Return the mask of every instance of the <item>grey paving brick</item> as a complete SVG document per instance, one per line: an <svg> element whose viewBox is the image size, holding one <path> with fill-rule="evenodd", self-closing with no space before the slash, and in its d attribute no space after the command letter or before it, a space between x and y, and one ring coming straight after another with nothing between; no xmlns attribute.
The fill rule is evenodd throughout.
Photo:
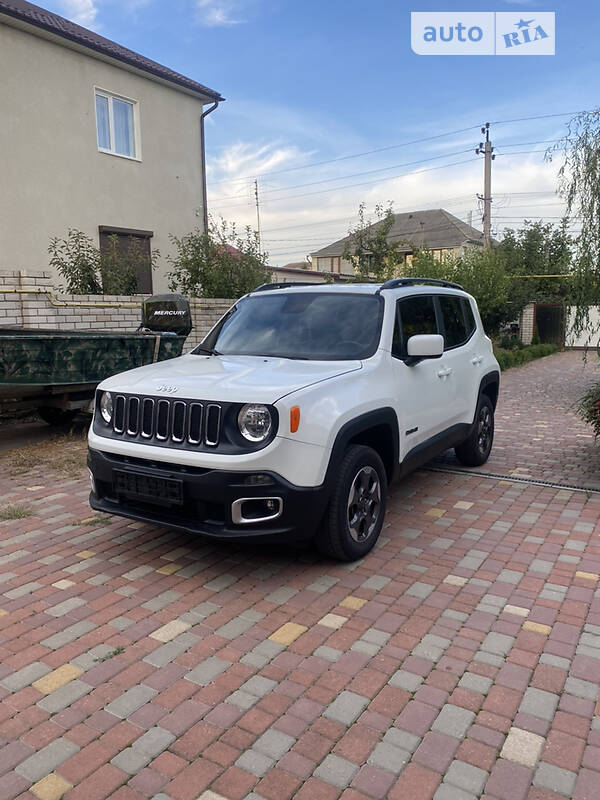
<svg viewBox="0 0 600 800"><path fill-rule="evenodd" d="M257 739L253 746L253 749L273 759L278 760L294 745L296 740L292 737L282 732L273 729L269 729Z"/></svg>
<svg viewBox="0 0 600 800"><path fill-rule="evenodd" d="M459 687L482 694L487 694L493 684L492 680L483 676L469 672L464 673L459 682Z"/></svg>
<svg viewBox="0 0 600 800"><path fill-rule="evenodd" d="M114 649L103 643L92 648L86 652L72 659L71 663L86 671L98 666L99 661L103 659L109 654L114 652Z"/></svg>
<svg viewBox="0 0 600 800"><path fill-rule="evenodd" d="M199 640L197 636L189 632L185 632L171 641L164 644L144 657L143 661L157 667L161 667L165 666L181 655L193 646L198 643Z"/></svg>
<svg viewBox="0 0 600 800"><path fill-rule="evenodd" d="M315 656L319 657L331 662L336 662L343 655L343 651L330 647L326 645L322 645L315 650L314 653ZM379 649L377 646L377 652Z"/></svg>
<svg viewBox="0 0 600 800"><path fill-rule="evenodd" d="M519 708L519 712L549 721L553 719L559 700L558 695L529 686L526 690Z"/></svg>
<svg viewBox="0 0 600 800"><path fill-rule="evenodd" d="M253 649L253 651L270 659L272 659L285 650L285 645L266 639L258 644Z"/></svg>
<svg viewBox="0 0 600 800"><path fill-rule="evenodd" d="M420 687L424 680L422 676L403 670L399 670L389 679L388 684L396 688L403 689L407 691L414 692Z"/></svg>
<svg viewBox="0 0 600 800"><path fill-rule="evenodd" d="M486 771L459 760L454 760L447 771L443 781L460 788L473 795L478 796L482 793L489 776Z"/></svg>
<svg viewBox="0 0 600 800"><path fill-rule="evenodd" d="M492 632L487 634L481 646L481 650L492 654L506 656L510 651L515 641L515 637L494 632Z"/></svg>
<svg viewBox="0 0 600 800"><path fill-rule="evenodd" d="M346 788L351 782L360 769L357 765L337 755L329 754L317 768L314 772L315 777L341 789Z"/></svg>
<svg viewBox="0 0 600 800"><path fill-rule="evenodd" d="M569 670L571 667L571 663L568 658L563 658L560 656L555 656L550 653L543 653L540 657L540 664L545 664L550 667L558 667L558 669L562 669Z"/></svg>
<svg viewBox="0 0 600 800"><path fill-rule="evenodd" d="M230 667L231 663L223 660L215 656L213 656L200 663L199 665L185 675L184 678L203 687L209 684L219 675Z"/></svg>
<svg viewBox="0 0 600 800"><path fill-rule="evenodd" d="M534 776L533 782L535 786L539 786L561 794L567 797L571 797L574 789L577 777L576 773L558 767L545 762L540 762Z"/></svg>
<svg viewBox="0 0 600 800"><path fill-rule="evenodd" d="M52 671L51 668L41 662L33 662L8 676L7 676L0 681L0 685L11 692L15 692L19 691L45 675Z"/></svg>
<svg viewBox="0 0 600 800"><path fill-rule="evenodd" d="M535 558L531 563L528 571L546 575L551 573L554 566L553 562Z"/></svg>
<svg viewBox="0 0 600 800"><path fill-rule="evenodd" d="M438 716L431 727L435 731L460 739L464 738L475 717L474 713L465 709L449 704L445 704L442 708Z"/></svg>
<svg viewBox="0 0 600 800"><path fill-rule="evenodd" d="M142 684L133 687L108 704L105 708L106 711L122 719L126 718L155 697L159 692Z"/></svg>
<svg viewBox="0 0 600 800"><path fill-rule="evenodd" d="M189 614L194 616L199 620L203 620L220 610L221 607L209 601L205 601L189 610ZM183 621L189 621L188 619Z"/></svg>
<svg viewBox="0 0 600 800"><path fill-rule="evenodd" d="M264 776L275 763L275 759L269 757L253 749L244 751L241 756L236 760L235 765L240 768L258 777Z"/></svg>
<svg viewBox="0 0 600 800"><path fill-rule="evenodd" d="M322 594L326 593L332 586L339 582L339 578L334 578L334 577L325 575L320 577L314 581L306 587L309 590Z"/></svg>
<svg viewBox="0 0 600 800"><path fill-rule="evenodd" d="M44 747L21 763L15 768L15 772L32 782L36 782L40 780L78 752L80 748L67 739L60 737Z"/></svg>
<svg viewBox="0 0 600 800"><path fill-rule="evenodd" d="M61 617L78 608L85 605L87 603L79 597L73 597L65 600L60 603L45 610L45 613L55 617Z"/></svg>
<svg viewBox="0 0 600 800"><path fill-rule="evenodd" d="M248 710L259 701L260 698L242 690L238 689L228 696L224 701L230 704L244 710Z"/></svg>
<svg viewBox="0 0 600 800"><path fill-rule="evenodd" d="M119 616L111 620L107 623L118 630L124 630L134 624L134 621L124 616Z"/></svg>
<svg viewBox="0 0 600 800"><path fill-rule="evenodd" d="M133 747L128 747L115 755L109 762L122 771L131 775L137 775L153 758L148 754L139 750L134 750Z"/></svg>
<svg viewBox="0 0 600 800"><path fill-rule="evenodd" d="M175 740L176 736L170 732L158 726L151 728L139 738L132 743L132 748L155 758Z"/></svg>
<svg viewBox="0 0 600 800"><path fill-rule="evenodd" d="M414 753L422 738L398 728L392 727L384 735L383 740L386 744L390 744L398 748L406 751L410 753Z"/></svg>
<svg viewBox="0 0 600 800"><path fill-rule="evenodd" d="M17 550L5 555L0 556L0 566L20 559L21 558L30 554L30 550L20 549L22 550Z"/></svg>
<svg viewBox="0 0 600 800"><path fill-rule="evenodd" d="M433 800L477 800L477 796L473 794L448 783L443 783L438 788L433 796Z"/></svg>
<svg viewBox="0 0 600 800"><path fill-rule="evenodd" d="M39 589L43 588L43 585L36 582L28 582L17 587L4 593L4 596L10 599L17 599L32 593Z"/></svg>
<svg viewBox="0 0 600 800"><path fill-rule="evenodd" d="M215 631L216 635L232 640L240 636L255 624L252 620L245 619L241 617L237 617L220 627Z"/></svg>
<svg viewBox="0 0 600 800"><path fill-rule="evenodd" d="M473 660L483 663L489 664L493 666L500 667L504 664L504 657L496 654L479 651L473 656Z"/></svg>
<svg viewBox="0 0 600 800"><path fill-rule="evenodd" d="M388 771L398 775L405 767L411 757L411 753L386 741L382 741L376 745L369 757L367 763L371 765Z"/></svg>
<svg viewBox="0 0 600 800"><path fill-rule="evenodd" d="M239 688L257 697L261 698L269 694L278 685L276 681L260 676L253 676L243 684Z"/></svg>
<svg viewBox="0 0 600 800"><path fill-rule="evenodd" d="M37 706L52 714L56 713L68 707L82 697L91 692L93 687L76 678L48 695L37 702Z"/></svg>
<svg viewBox="0 0 600 800"><path fill-rule="evenodd" d="M56 650L74 641L97 627L96 625L86 620L83 620L72 625L57 633L52 635L41 641L42 645L51 649Z"/></svg>
<svg viewBox="0 0 600 800"><path fill-rule="evenodd" d="M384 588L391 582L391 578L384 576L375 574L371 576L365 581L361 585L362 588L374 590L378 591Z"/></svg>
<svg viewBox="0 0 600 800"><path fill-rule="evenodd" d="M142 604L142 608L155 612L159 611L171 604L175 602L182 597L181 593L171 590L164 592L148 601Z"/></svg>
<svg viewBox="0 0 600 800"><path fill-rule="evenodd" d="M266 601L277 605L281 605L287 602L297 594L298 594L298 590L291 587L282 586L269 593L265 598Z"/></svg>
<svg viewBox="0 0 600 800"><path fill-rule="evenodd" d="M579 697L595 701L598 696L598 685L584 680L572 677L568 677L565 683L564 691L577 697Z"/></svg>
<svg viewBox="0 0 600 800"><path fill-rule="evenodd" d="M253 650L243 656L240 660L241 663L259 670L261 669L269 663L270 659L257 653L255 650Z"/></svg>
<svg viewBox="0 0 600 800"><path fill-rule="evenodd" d="M356 693L346 690L341 692L338 696L325 710L322 714L327 718L341 723L347 726L351 725L367 706L370 700Z"/></svg>
<svg viewBox="0 0 600 800"><path fill-rule="evenodd" d="M463 612L456 611L452 609L447 609L442 612L442 617L446 617L458 621L463 622L467 621L469 615Z"/></svg>
<svg viewBox="0 0 600 800"><path fill-rule="evenodd" d="M218 576L204 585L204 588L217 592L222 591L238 581L238 577L225 573Z"/></svg>
<svg viewBox="0 0 600 800"><path fill-rule="evenodd" d="M391 634L371 627L364 632L360 637L363 641L380 646L385 645L391 637Z"/></svg>
<svg viewBox="0 0 600 800"><path fill-rule="evenodd" d="M357 652L363 653L372 657L378 654L381 649L381 646L364 641L360 639L351 645L351 650Z"/></svg>
<svg viewBox="0 0 600 800"><path fill-rule="evenodd" d="M71 574L76 574L88 570L92 566L96 564L101 563L101 559L96 557L92 557L77 562L64 568L64 571Z"/></svg>
<svg viewBox="0 0 600 800"><path fill-rule="evenodd" d="M524 575L524 573L515 570L503 569L499 574L497 580L499 582L509 583L517 585L520 582Z"/></svg>
<svg viewBox="0 0 600 800"><path fill-rule="evenodd" d="M420 599L425 599L434 591L435 587L432 585L418 581L406 590L405 595L412 596L416 597Z"/></svg>

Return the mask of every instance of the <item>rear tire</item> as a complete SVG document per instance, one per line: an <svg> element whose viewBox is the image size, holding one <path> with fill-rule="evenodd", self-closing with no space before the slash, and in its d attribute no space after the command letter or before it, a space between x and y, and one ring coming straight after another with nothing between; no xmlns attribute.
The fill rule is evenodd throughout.
<svg viewBox="0 0 600 800"><path fill-rule="evenodd" d="M488 395L481 395L478 404L473 428L468 438L463 442L455 447L455 452L458 459L464 466L480 466L488 460L492 448L494 433L494 407Z"/></svg>
<svg viewBox="0 0 600 800"><path fill-rule="evenodd" d="M55 427L66 425L71 423L77 414L77 410L64 410L54 407L41 407L37 409L40 418L50 426Z"/></svg>
<svg viewBox="0 0 600 800"><path fill-rule="evenodd" d="M354 561L366 555L374 546L380 534L385 514L387 498L387 476L382 460L376 451L364 445L353 445L348 448L340 465L336 482L320 529L315 538L316 547L322 553L341 561Z"/></svg>

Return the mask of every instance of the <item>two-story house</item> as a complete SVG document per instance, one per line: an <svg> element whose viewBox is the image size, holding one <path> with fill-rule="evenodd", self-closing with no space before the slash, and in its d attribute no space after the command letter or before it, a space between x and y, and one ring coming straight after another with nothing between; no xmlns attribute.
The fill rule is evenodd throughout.
<svg viewBox="0 0 600 800"><path fill-rule="evenodd" d="M102 250L113 233L124 242L134 235L146 252L157 249L162 253L157 270L143 269L137 280L141 291L164 291L167 287L165 257L171 248L168 234L182 235L206 223L206 195L204 143L204 119L223 99L218 92L25 0L0 0L0 269L48 269L48 245L51 237L66 237L69 227L85 232Z"/></svg>

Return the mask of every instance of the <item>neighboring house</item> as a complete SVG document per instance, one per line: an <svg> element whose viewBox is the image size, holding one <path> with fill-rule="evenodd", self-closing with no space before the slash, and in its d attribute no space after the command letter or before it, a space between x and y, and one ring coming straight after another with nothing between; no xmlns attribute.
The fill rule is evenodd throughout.
<svg viewBox="0 0 600 800"><path fill-rule="evenodd" d="M50 237L66 237L69 227L83 231L101 248L106 248L110 234L117 234L124 245L135 235L148 254L152 248L160 250L159 268L152 274L149 268L138 277L141 292L167 290L165 257L170 250L169 234L180 236L206 223L206 200L203 119L224 98L217 92L44 9L22 0L0 0L0 100L1 116L0 269L47 269Z"/></svg>
<svg viewBox="0 0 600 800"><path fill-rule="evenodd" d="M445 254L461 254L467 246L483 247L483 233L462 221L443 209L434 209L395 214L394 223L388 236L388 242L399 242L398 251L404 255L406 260L410 260L415 249L427 247L436 257L441 257ZM343 258L343 254L350 237L346 237L313 253L311 269L336 274L353 274L352 264Z"/></svg>
<svg viewBox="0 0 600 800"><path fill-rule="evenodd" d="M310 263L306 262L293 262L280 267L271 267L273 281L278 282L308 283L318 281L323 282L330 281L333 276L334 282L344 282L352 279L352 274L341 274L319 273L312 269Z"/></svg>

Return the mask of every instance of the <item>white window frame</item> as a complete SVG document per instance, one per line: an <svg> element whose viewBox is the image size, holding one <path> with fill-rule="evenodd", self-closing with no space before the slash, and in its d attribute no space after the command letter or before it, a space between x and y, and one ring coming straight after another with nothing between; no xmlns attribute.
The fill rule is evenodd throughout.
<svg viewBox="0 0 600 800"><path fill-rule="evenodd" d="M129 97L94 86L94 111L96 126L96 139L98 151L102 153L133 161L142 162L141 148L140 119L139 105L138 101ZM114 145L114 121L112 103L113 98L127 103L132 106L134 154L134 156L118 153L111 149L101 147L98 142L98 119L96 101L97 96L105 97L108 101L109 111L109 126L111 143Z"/></svg>

